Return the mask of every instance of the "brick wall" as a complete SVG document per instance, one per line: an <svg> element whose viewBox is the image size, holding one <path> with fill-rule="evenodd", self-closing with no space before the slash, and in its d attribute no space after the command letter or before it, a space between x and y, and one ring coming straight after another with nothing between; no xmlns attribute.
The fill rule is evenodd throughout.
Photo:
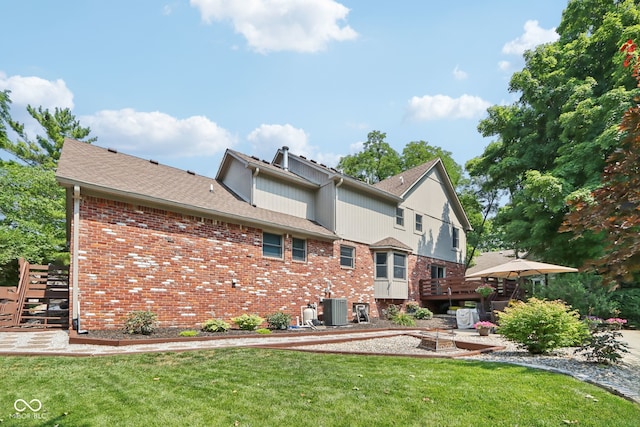
<svg viewBox="0 0 640 427"><path fill-rule="evenodd" d="M78 264L81 311L81 328L87 330L122 328L129 311L151 310L158 315L160 327L198 328L200 323L210 318L221 318L225 320L246 313L264 316L279 311L291 314L294 320L307 303L318 303L321 298L347 298L349 313L353 303L368 303L372 317L379 317L380 310L390 303L400 304L405 301L375 301L374 296L372 254L367 246L351 242L307 240L307 262L300 262L291 260L292 238L285 235L283 260L262 257L262 230L229 223L92 197L84 196L81 202ZM447 276L462 269L461 265L410 255L408 259L409 283L409 300L419 300L418 280L429 276L431 263L447 266ZM356 247L355 269L341 268L339 264L340 243Z"/></svg>

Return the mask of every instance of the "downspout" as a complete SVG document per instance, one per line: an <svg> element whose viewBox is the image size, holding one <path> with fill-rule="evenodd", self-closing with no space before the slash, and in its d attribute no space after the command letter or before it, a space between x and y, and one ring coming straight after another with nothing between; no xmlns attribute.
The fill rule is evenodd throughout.
<svg viewBox="0 0 640 427"><path fill-rule="evenodd" d="M250 188L251 193L250 198L250 204L255 206L255 201L254 203L255 198L256 178L260 172L260 168L259 167L255 167L252 174L251 185L251 190Z"/></svg>
<svg viewBox="0 0 640 427"><path fill-rule="evenodd" d="M75 185L73 189L73 218L72 241L72 248L73 248L71 256L72 272L72 296L73 300L72 313L72 323L75 327L76 331L80 334L80 312L78 278L78 270L79 236L80 190L80 186Z"/></svg>

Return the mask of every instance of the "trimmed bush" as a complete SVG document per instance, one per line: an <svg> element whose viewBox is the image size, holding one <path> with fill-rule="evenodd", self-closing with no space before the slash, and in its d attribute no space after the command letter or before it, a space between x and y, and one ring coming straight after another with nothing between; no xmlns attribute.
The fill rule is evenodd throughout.
<svg viewBox="0 0 640 427"><path fill-rule="evenodd" d="M290 314L285 313L281 312L277 312L266 316L266 320L269 325L270 329L287 329L291 323L292 317Z"/></svg>
<svg viewBox="0 0 640 427"><path fill-rule="evenodd" d="M273 332L270 329L264 328L260 328L256 330L256 333L261 334L265 334L263 335L270 334Z"/></svg>
<svg viewBox="0 0 640 427"><path fill-rule="evenodd" d="M253 331L264 322L264 319L259 316L255 314L250 315L246 314L242 315L231 319L233 323L237 325L241 330L246 330Z"/></svg>
<svg viewBox="0 0 640 427"><path fill-rule="evenodd" d="M589 336L586 324L580 321L578 312L573 310L562 301L550 301L531 298L525 303L521 301L512 303L503 312L499 312L499 327L498 332L508 339L515 342L533 354L545 354L557 348L580 345Z"/></svg>
<svg viewBox="0 0 640 427"><path fill-rule="evenodd" d="M134 311L128 314L125 324L125 331L129 334L135 334L150 335L155 331L157 324L157 315L151 311L147 310L148 311Z"/></svg>
<svg viewBox="0 0 640 427"><path fill-rule="evenodd" d="M413 315L415 319L422 320L427 320L432 318L433 314L429 309L425 308L418 308Z"/></svg>
<svg viewBox="0 0 640 427"><path fill-rule="evenodd" d="M227 332L230 328L230 324L220 319L209 319L204 322L202 326L202 330L206 332Z"/></svg>
<svg viewBox="0 0 640 427"><path fill-rule="evenodd" d="M198 335L198 331L194 330L184 330L179 333L179 336L184 337L194 337Z"/></svg>

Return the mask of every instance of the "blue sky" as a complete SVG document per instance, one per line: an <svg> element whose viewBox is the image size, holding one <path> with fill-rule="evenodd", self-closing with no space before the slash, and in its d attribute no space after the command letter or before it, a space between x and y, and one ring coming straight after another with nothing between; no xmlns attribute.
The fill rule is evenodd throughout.
<svg viewBox="0 0 640 427"><path fill-rule="evenodd" d="M460 0L454 3L418 0L193 0L189 1L73 0L58 1L8 0L0 2L0 90L11 89L12 116L36 131L27 114L25 105L70 108L84 126L90 126L98 145L214 177L226 147L271 161L276 149L287 144L292 152L334 167L341 156L357 152L372 129L387 133L387 142L399 152L408 142L422 140L451 152L460 165L481 154L488 143L476 130L488 106L515 102L517 95L507 92L510 76L523 67L522 51L554 39L566 1Z"/></svg>

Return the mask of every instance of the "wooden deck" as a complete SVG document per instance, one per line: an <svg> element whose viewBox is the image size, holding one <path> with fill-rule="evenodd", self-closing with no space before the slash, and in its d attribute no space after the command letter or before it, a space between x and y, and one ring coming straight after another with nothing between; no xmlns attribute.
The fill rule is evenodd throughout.
<svg viewBox="0 0 640 427"><path fill-rule="evenodd" d="M69 328L69 299L68 268L50 265L37 265L31 264L21 259L19 264L20 268L20 280L17 287L3 287L0 291L0 329L7 329L14 330L20 328L40 329L59 328Z"/></svg>
<svg viewBox="0 0 640 427"><path fill-rule="evenodd" d="M468 301L475 301L479 303L479 306L484 306L486 311L489 306L494 302L503 301L508 301L512 299L520 299L523 297L521 288L517 287L517 281L511 280L485 278L481 279L467 280L463 277L451 277L447 278L427 279L421 279L419 283L420 293L420 298L425 306L436 312L440 312L444 311L444 307L451 305L463 305ZM484 284L492 286L497 290L486 299L474 290ZM487 313L480 313L483 315Z"/></svg>

